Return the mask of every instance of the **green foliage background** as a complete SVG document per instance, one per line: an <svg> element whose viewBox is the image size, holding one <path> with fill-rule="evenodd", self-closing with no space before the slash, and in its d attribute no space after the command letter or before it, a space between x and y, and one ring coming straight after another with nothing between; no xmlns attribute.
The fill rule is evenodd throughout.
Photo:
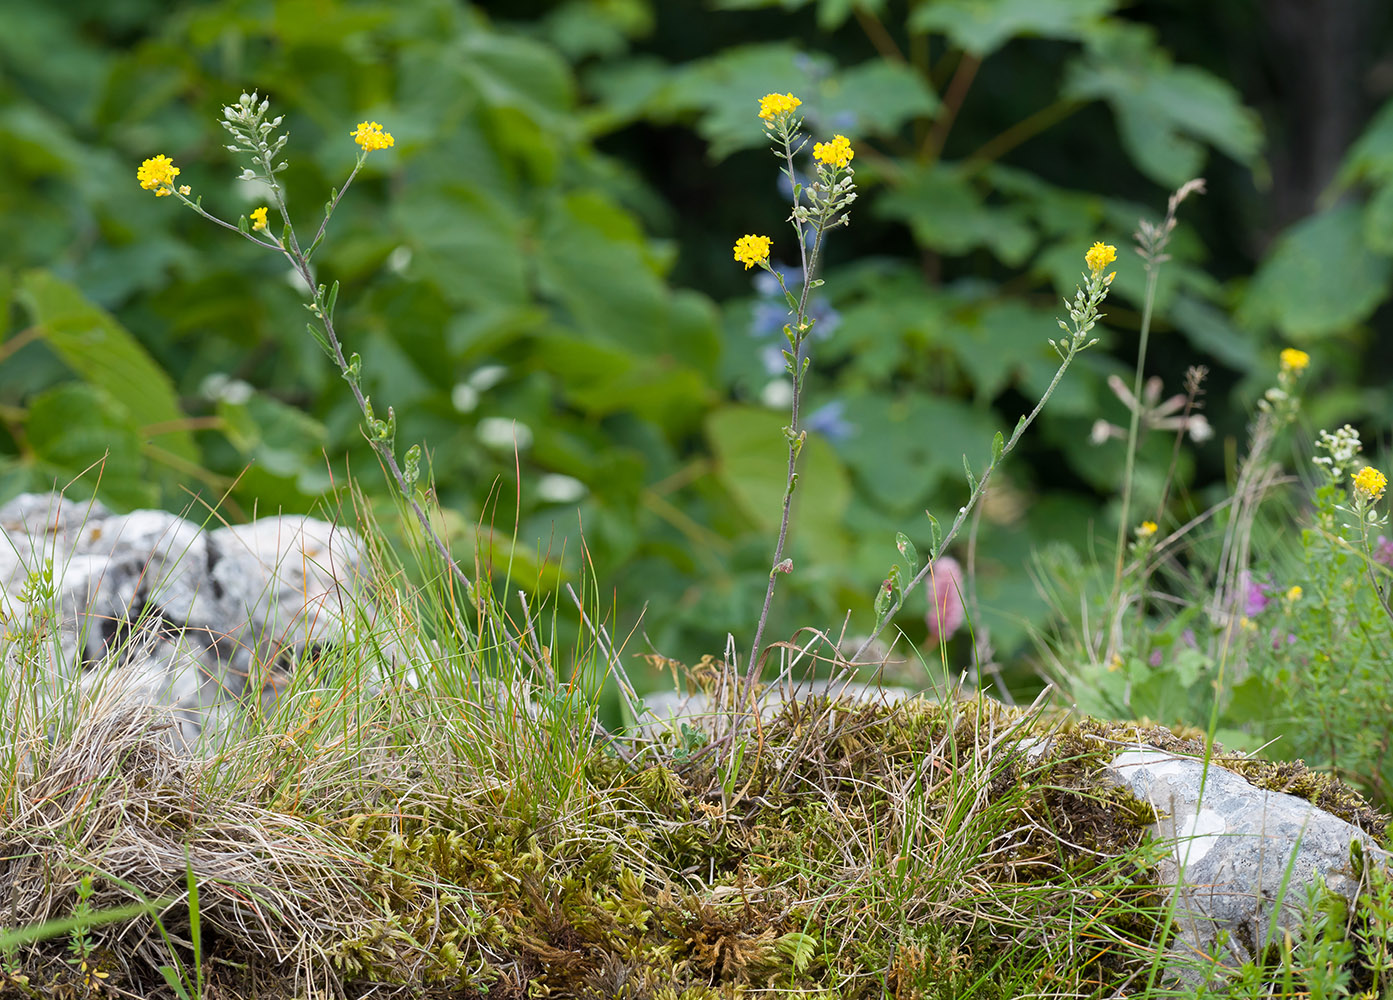
<svg viewBox="0 0 1393 1000"><path fill-rule="evenodd" d="M136 186L139 161L166 152L211 211L234 218L266 200L240 181L215 120L243 88L268 94L287 118L290 208L307 227L356 155L347 133L362 119L382 121L397 147L375 155L339 211L318 261L324 281L340 280L339 325L379 409L395 407L400 448L425 441L458 552L475 547L544 600L590 567L631 648L691 658L749 638L765 585L783 477L782 414L762 404L768 311L729 249L747 231L775 236L775 259L795 260L785 204L753 110L768 90L797 92L813 133L850 135L863 199L830 246L824 319L810 378L810 410L834 404L805 452L792 540L795 571L782 580L773 635L806 625L864 630L899 529L928 548L927 508L945 519L966 499L963 457L981 469L994 431L1011 429L1055 369L1046 340L1096 238L1122 248L1103 351L1083 355L987 507L975 557L983 617L1001 651L1017 648L1043 610L1024 565L1042 541L1109 539L1123 447L1087 443L1094 420L1126 421L1105 377L1132 369L1144 274L1127 248L1139 215L1159 216L1168 191L1196 174L1210 177L1210 195L1187 203L1160 288L1152 367L1175 392L1187 364L1211 366L1207 413L1220 435L1181 453L1182 503L1217 495L1251 400L1270 383L1280 345L1312 351L1312 426L1362 421L1367 439L1389 428L1387 302L1393 287L1393 100L1372 69L1341 101L1349 140L1303 173L1289 164L1319 106L1296 107L1272 76L1268 6L1086 0L711 0L572 0L561 4L243 0L197 3L11 1L0 38L0 316L0 499L81 479L117 508L222 503L227 517L313 508L351 472L369 492L387 497L347 389L304 331L305 313L285 265ZM1143 446L1138 498L1145 512L1169 461L1171 441L1155 437ZM519 455L480 439L486 417L518 422ZM537 485L550 473L584 483L580 503L548 502ZM1368 64L1390 21L1373 11L1349 60ZM922 597L898 621L913 640L924 636Z"/></svg>

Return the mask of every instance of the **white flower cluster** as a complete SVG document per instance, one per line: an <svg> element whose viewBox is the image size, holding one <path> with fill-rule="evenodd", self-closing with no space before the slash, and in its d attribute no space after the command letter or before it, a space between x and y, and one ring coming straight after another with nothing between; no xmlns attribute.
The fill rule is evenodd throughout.
<svg viewBox="0 0 1393 1000"><path fill-rule="evenodd" d="M1351 425L1347 424L1332 433L1323 429L1318 436L1317 447L1327 452L1327 455L1319 455L1313 458L1313 463L1323 468L1334 482L1343 482L1346 470L1352 467L1355 459L1361 453L1362 445L1357 431Z"/></svg>

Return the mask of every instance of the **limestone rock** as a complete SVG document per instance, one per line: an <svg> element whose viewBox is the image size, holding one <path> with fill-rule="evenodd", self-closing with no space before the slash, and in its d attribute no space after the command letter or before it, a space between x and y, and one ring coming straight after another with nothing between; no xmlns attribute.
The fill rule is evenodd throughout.
<svg viewBox="0 0 1393 1000"><path fill-rule="evenodd" d="M1137 798L1152 804L1161 818L1151 828L1152 835L1170 848L1168 856L1158 867L1158 883L1176 887L1176 921L1180 934L1170 967L1179 979L1199 981L1183 955L1218 951L1225 965L1234 967L1261 954L1272 934L1297 928L1307 901L1307 889L1319 874L1328 888L1352 900L1360 890L1350 859L1351 844L1358 840L1369 863L1388 865L1391 856L1356 826L1294 795L1261 789L1238 774L1211 762L1206 775L1204 761L1142 746L1120 752L1105 768L1105 779L1129 789Z"/></svg>
<svg viewBox="0 0 1393 1000"><path fill-rule="evenodd" d="M798 680L786 680L767 686L759 696L760 716L765 721L771 721L788 701L824 696L865 704L893 704L913 698L916 693L902 687L872 685L841 678L805 678ZM666 729L677 730L683 723L710 736L718 735L730 721L730 708L720 709L729 699L715 700L703 693L664 692L646 694L643 699L646 710L639 722L640 730L652 738Z"/></svg>
<svg viewBox="0 0 1393 1000"><path fill-rule="evenodd" d="M293 664L345 635L357 618L372 616L363 546L353 531L304 516L280 516L212 530L167 512L144 510L117 516L97 502L77 503L57 495L25 494L0 507L0 526L8 540L0 550L0 600L5 617L4 668L11 676L37 668L36 684L45 703L77 691L108 706L143 703L169 707L184 741L221 732L240 708L270 709Z"/></svg>

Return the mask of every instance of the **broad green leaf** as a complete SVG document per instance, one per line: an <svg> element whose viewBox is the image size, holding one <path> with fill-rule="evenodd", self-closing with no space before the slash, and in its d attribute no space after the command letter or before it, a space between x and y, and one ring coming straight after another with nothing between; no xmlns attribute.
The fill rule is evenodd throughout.
<svg viewBox="0 0 1393 1000"><path fill-rule="evenodd" d="M1393 273L1393 259L1371 252L1364 240L1364 212L1355 204L1344 204L1304 219L1285 232L1248 287L1241 309L1241 318L1249 325L1274 327L1284 335L1300 342L1322 338L1340 332L1367 319L1388 294Z"/></svg>
<svg viewBox="0 0 1393 1000"><path fill-rule="evenodd" d="M20 299L30 312L44 339L71 369L91 385L101 387L123 407L137 427L143 428L184 420L172 381L134 337L104 310L86 300L77 289L44 270L32 270L21 277ZM163 430L149 438L153 444L189 462L199 463L199 453L188 430Z"/></svg>
<svg viewBox="0 0 1393 1000"><path fill-rule="evenodd" d="M1237 91L1225 81L1194 66L1175 66L1169 54L1157 44L1152 30L1142 26L1113 24L1090 40L1088 53L1070 65L1062 96L1079 100L1104 100L1112 107L1123 144L1137 167L1160 184L1173 188L1198 175L1206 159L1205 144L1213 146L1244 165L1256 166L1263 135L1257 114L1244 106Z"/></svg>
<svg viewBox="0 0 1393 1000"><path fill-rule="evenodd" d="M986 56L1016 37L1043 37L1072 40L1085 37L1110 13L1118 6L1117 0L938 0L918 6L910 16L908 26L911 31L932 31L944 33L959 47L978 57Z"/></svg>
<svg viewBox="0 0 1393 1000"><path fill-rule="evenodd" d="M325 473L322 453L326 442L326 432L322 424L299 409L289 406L261 393L255 393L242 404L220 401L216 409L225 422L225 434L235 447L267 473L289 479L304 479L301 490L309 495L322 487L322 478Z"/></svg>
<svg viewBox="0 0 1393 1000"><path fill-rule="evenodd" d="M838 451L874 505L906 517L917 517L929 504L935 490L948 485L956 496L967 496L963 474L963 456L986 457L994 428L991 418L955 400L919 395L898 398L866 395L847 397L844 415L854 432L838 444Z"/></svg>
<svg viewBox="0 0 1393 1000"><path fill-rule="evenodd" d="M1343 187L1360 181L1375 182L1393 182L1393 99L1389 99L1383 106L1347 153L1338 176L1338 183Z"/></svg>
<svg viewBox="0 0 1393 1000"><path fill-rule="evenodd" d="M628 50L630 39L651 33L655 11L642 0L622 0L618 2L594 3L587 0L570 0L549 13L541 23L549 41L574 63L592 55L612 59Z"/></svg>
<svg viewBox="0 0 1393 1000"><path fill-rule="evenodd" d="M605 341L649 354L666 336L668 293L658 274L659 266L630 215L600 196L587 192L574 194L558 202L548 214L534 256L538 287L580 331Z"/></svg>
<svg viewBox="0 0 1393 1000"><path fill-rule="evenodd" d="M78 382L67 382L37 395L29 405L24 432L35 457L33 488L63 488L75 479L97 489L97 495L119 508L149 507L158 503L159 491L147 472L140 429L125 406L101 387Z"/></svg>
<svg viewBox="0 0 1393 1000"><path fill-rule="evenodd" d="M886 9L886 0L713 0L711 5L718 10L746 10L776 8L789 12L799 10L815 2L817 7L817 26L824 31L831 31L840 27L854 11L859 10L879 15Z"/></svg>
<svg viewBox="0 0 1393 1000"><path fill-rule="evenodd" d="M673 70L667 86L654 96L653 109L660 115L698 114L697 131L711 143L711 155L718 160L740 149L762 147L768 140L758 118L759 99L769 92L791 92L805 101L799 112L812 111L810 101L820 81L834 69L828 57L805 55L797 46L781 43L731 47L714 56Z"/></svg>
<svg viewBox="0 0 1393 1000"><path fill-rule="evenodd" d="M596 418L627 411L660 427L672 430L693 426L710 391L698 372L671 363L670 359L646 357L597 341L593 337L552 334L539 338L534 365L539 370L553 372L559 381L563 398L589 417Z"/></svg>
<svg viewBox="0 0 1393 1000"><path fill-rule="evenodd" d="M536 41L494 31L467 32L458 44L461 65L466 78L472 81L487 104L494 107L508 107L522 112L535 121L557 127L565 127L567 121L562 115L575 101L575 89L569 67L556 51Z"/></svg>
<svg viewBox="0 0 1393 1000"><path fill-rule="evenodd" d="M1035 245L1035 235L1018 207L987 205L983 196L959 170L943 164L927 167L905 164L900 182L876 201L874 210L879 216L907 221L920 246L948 254L961 255L979 247L986 247L1006 265L1016 267L1023 263Z"/></svg>
<svg viewBox="0 0 1393 1000"><path fill-rule="evenodd" d="M394 223L403 232L408 233L417 252L413 257L413 265L420 277L434 283L449 304L463 307L504 306L520 308L529 301L526 276L527 259L523 251L524 222L507 203L478 188L456 186L448 190L409 189L393 206Z"/></svg>
<svg viewBox="0 0 1393 1000"><path fill-rule="evenodd" d="M1234 324L1226 312L1189 294L1180 294L1166 312L1169 318L1194 347L1213 356L1240 371L1252 371L1260 364L1254 339Z"/></svg>
<svg viewBox="0 0 1393 1000"><path fill-rule="evenodd" d="M713 411L706 420L707 437L717 459L716 474L751 519L767 534L778 531L786 482L788 449L781 430L787 419L782 413L742 406L729 406ZM843 516L850 501L850 485L845 471L829 444L819 436L811 435L803 449L799 465L800 479L793 498L793 528L808 546L841 548Z"/></svg>
<svg viewBox="0 0 1393 1000"><path fill-rule="evenodd" d="M1390 175L1390 180L1380 187L1368 204L1365 212L1364 231L1365 243L1375 252L1387 255L1393 255L1393 175Z"/></svg>
<svg viewBox="0 0 1393 1000"><path fill-rule="evenodd" d="M841 71L825 54L804 52L796 46L779 43L736 47L670 71L666 85L655 90L648 103L649 113L661 119L697 114L697 131L711 143L711 155L718 160L738 150L765 146L769 141L757 117L759 98L770 92L793 93L803 101L798 111L804 118L806 131L823 137L839 131L855 140L870 134L895 134L906 121L932 113L939 102L926 82L910 68L875 59ZM614 78L604 84L610 103L623 107L626 103ZM651 86L654 80L651 68L641 71L641 81Z"/></svg>
<svg viewBox="0 0 1393 1000"><path fill-rule="evenodd" d="M877 59L847 69L833 76L822 89L819 103L815 106L816 122L810 116L809 125L820 127L823 131L847 134L854 142L860 136L872 134L887 135L896 133L905 123L934 113L939 105L938 99L922 76L904 64Z"/></svg>

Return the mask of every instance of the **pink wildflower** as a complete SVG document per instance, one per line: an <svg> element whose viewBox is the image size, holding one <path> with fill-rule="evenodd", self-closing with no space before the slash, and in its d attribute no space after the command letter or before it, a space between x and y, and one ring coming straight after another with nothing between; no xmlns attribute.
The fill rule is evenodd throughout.
<svg viewBox="0 0 1393 1000"><path fill-rule="evenodd" d="M934 563L930 573L931 590L930 605L926 615L929 642L935 643L949 639L965 622L966 614L962 599L963 576L959 563L950 556L942 556Z"/></svg>

